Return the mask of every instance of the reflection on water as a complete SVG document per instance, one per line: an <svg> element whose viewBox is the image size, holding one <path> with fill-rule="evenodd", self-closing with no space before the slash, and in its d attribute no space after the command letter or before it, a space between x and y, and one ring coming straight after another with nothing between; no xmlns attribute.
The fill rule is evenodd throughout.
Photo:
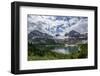
<svg viewBox="0 0 100 76"><path fill-rule="evenodd" d="M69 45L65 47L56 48L55 46L55 48L50 51L52 51L65 54L70 54L71 53L79 50L79 47L77 45L71 46L73 45Z"/></svg>

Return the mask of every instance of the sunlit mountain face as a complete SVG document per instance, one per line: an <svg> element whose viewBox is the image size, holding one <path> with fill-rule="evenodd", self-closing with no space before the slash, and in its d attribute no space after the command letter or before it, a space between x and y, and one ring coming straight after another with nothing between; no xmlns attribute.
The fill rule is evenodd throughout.
<svg viewBox="0 0 100 76"><path fill-rule="evenodd" d="M67 33L68 33L73 30L83 34L83 33L87 33L88 29L88 17L74 16L53 16L47 15L49 16L45 15L36 15L28 14L27 17L28 30L28 34L33 31L36 30L40 31L40 32L49 34L50 35L54 36L58 34L61 36L63 36Z"/></svg>

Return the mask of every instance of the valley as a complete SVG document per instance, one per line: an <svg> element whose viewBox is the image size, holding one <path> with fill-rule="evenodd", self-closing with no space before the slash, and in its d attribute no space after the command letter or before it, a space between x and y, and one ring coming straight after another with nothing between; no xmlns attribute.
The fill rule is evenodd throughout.
<svg viewBox="0 0 100 76"><path fill-rule="evenodd" d="M38 31L34 31L29 34L28 37L29 37L28 42L28 59L29 61L34 60L47 60L62 59L72 59L83 58L87 58L87 53L88 55L87 50L88 46L87 41L87 34L82 35L77 32L73 30L68 34L66 35L68 36L60 37L62 36L58 37L59 36L54 37L49 35L45 33L42 33Z"/></svg>

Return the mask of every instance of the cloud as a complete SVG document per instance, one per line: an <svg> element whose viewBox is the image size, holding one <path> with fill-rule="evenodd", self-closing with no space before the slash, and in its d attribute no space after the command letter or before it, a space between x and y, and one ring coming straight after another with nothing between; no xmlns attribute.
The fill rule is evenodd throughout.
<svg viewBox="0 0 100 76"><path fill-rule="evenodd" d="M65 33L70 31L71 30L75 30L81 33L86 32L87 32L88 22L88 18L86 17L82 17L74 16L76 17L72 16L51 16L39 15L35 15L29 14L27 17L27 22L28 20L27 24L28 22L28 33L29 33L34 30L38 30L42 32L45 32L49 34L54 35L60 33L58 34L64 35Z"/></svg>
<svg viewBox="0 0 100 76"><path fill-rule="evenodd" d="M78 21L75 25L70 28L70 30L74 30L80 33L83 33L88 32L88 23L87 19L85 19L81 18L80 21Z"/></svg>

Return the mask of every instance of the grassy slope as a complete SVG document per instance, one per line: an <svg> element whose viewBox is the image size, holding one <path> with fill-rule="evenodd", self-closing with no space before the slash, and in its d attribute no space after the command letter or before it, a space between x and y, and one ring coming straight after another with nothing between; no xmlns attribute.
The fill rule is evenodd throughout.
<svg viewBox="0 0 100 76"><path fill-rule="evenodd" d="M32 44L29 44L29 48L28 48L28 59L30 62L32 60L78 59L78 58L87 58L88 52L87 52L87 44L81 44L79 46L80 47L80 51L79 50L71 53L71 54L62 54L62 53L52 52L52 51L50 51L51 49L55 48L55 46L48 47L44 45L32 45ZM60 46L63 47L63 45ZM56 46L57 47L57 46ZM58 47L59 47L59 46Z"/></svg>

